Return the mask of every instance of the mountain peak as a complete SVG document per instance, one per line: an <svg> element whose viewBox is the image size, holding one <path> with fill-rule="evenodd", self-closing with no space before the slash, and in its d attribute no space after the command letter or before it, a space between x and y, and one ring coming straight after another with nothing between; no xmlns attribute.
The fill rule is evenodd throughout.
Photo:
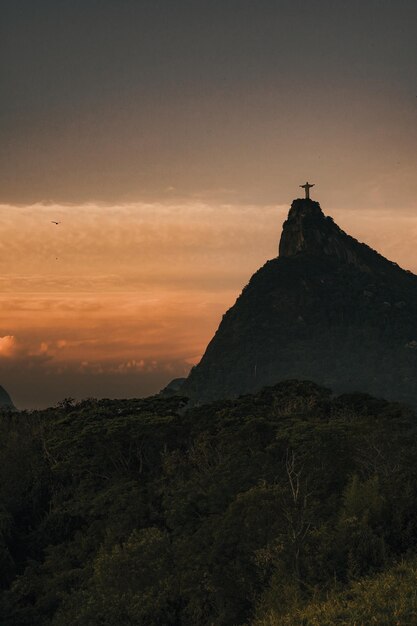
<svg viewBox="0 0 417 626"><path fill-rule="evenodd" d="M3 388L5 387L0 386L0 410L2 409L11 410L15 410L15 407L11 398L7 391Z"/></svg>
<svg viewBox="0 0 417 626"><path fill-rule="evenodd" d="M307 198L293 200L288 216L283 226L283 230L279 246L279 257L291 257L303 253L315 256L332 255L347 260L346 246L350 244L352 239L347 235L335 224L331 218L324 215L318 202Z"/></svg>
<svg viewBox="0 0 417 626"><path fill-rule="evenodd" d="M331 218L324 215L318 202L306 198L294 200L283 228L278 257L269 261L253 275L234 305L224 316L200 363L193 369L179 392L194 402L205 402L250 392L289 378L311 380L340 392L364 391L417 405L417 393L415 382L417 371L417 278L340 229Z"/></svg>
<svg viewBox="0 0 417 626"><path fill-rule="evenodd" d="M300 255L305 255L317 257L333 257L342 262L354 265L362 270L385 270L390 266L396 266L396 264L389 261L365 244L360 242L340 229L330 216L324 215L319 203L308 198L293 200L287 219L284 223L279 248L279 257L294 257Z"/></svg>

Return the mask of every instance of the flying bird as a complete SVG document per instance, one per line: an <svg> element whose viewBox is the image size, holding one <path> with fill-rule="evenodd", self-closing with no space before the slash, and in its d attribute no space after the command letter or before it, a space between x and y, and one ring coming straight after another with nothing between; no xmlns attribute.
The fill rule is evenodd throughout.
<svg viewBox="0 0 417 626"><path fill-rule="evenodd" d="M55 221L51 221L51 223L53 223L57 225L61 223L62 222Z"/></svg>

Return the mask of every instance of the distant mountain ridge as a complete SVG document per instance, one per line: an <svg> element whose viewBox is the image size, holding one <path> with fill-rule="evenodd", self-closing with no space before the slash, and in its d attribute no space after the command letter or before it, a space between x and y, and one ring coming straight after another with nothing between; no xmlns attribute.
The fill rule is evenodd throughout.
<svg viewBox="0 0 417 626"><path fill-rule="evenodd" d="M228 310L199 364L193 368L179 392L191 398L192 403L200 403L256 391L264 386L289 378L308 379L329 387L340 393L361 391L417 405L417 277L344 232L328 217L324 216L319 203L308 199L298 199L293 202L283 229L279 249L279 257L269 261L254 274L233 307Z"/></svg>
<svg viewBox="0 0 417 626"><path fill-rule="evenodd" d="M0 385L0 409L3 408L14 410L15 410L15 407L11 398L7 391Z"/></svg>

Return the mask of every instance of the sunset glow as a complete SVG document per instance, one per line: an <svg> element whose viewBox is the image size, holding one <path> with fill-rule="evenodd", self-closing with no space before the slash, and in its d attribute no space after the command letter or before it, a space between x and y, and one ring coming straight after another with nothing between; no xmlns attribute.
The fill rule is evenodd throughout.
<svg viewBox="0 0 417 626"><path fill-rule="evenodd" d="M416 242L417 236L416 117L414 5L410 3L306 3L288 2L162 3L123 2L61 3L43 0L20 10L18 2L7 8L2 27L2 78L0 180L0 385L5 386L19 407L46 406L66 396L154 394L174 376L184 376L204 351L224 312L231 306L252 274L268 259L276 256L281 227L292 200L301 194L299 185L308 179L316 183L311 196L347 231L407 268L417 271Z"/></svg>
<svg viewBox="0 0 417 626"><path fill-rule="evenodd" d="M223 313L231 306L250 277L265 261L276 256L280 230L288 210L287 206L227 205L186 202L182 204L140 203L125 205L46 205L18 206L4 205L0 206L1 252L1 312L0 365L1 381L22 406L32 406L57 401L65 396L116 395L136 395L154 393L175 377L186 375L192 365L198 361L215 331ZM344 210L328 210L342 227L406 268L416 271L417 219L410 211L395 215L381 210L375 229L375 211ZM12 267L8 261L12 256L16 260Z"/></svg>

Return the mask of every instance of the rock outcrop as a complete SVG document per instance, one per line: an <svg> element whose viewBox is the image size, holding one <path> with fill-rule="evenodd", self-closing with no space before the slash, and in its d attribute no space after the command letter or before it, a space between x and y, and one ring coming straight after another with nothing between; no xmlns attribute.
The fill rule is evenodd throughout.
<svg viewBox="0 0 417 626"><path fill-rule="evenodd" d="M158 396L165 397L169 397L177 395L180 391L183 385L187 378L179 377L181 378L176 378L172 380L159 392Z"/></svg>
<svg viewBox="0 0 417 626"><path fill-rule="evenodd" d="M342 263L346 263L356 266L362 270L377 271L385 265L385 270L391 266L398 267L396 263L389 261L365 244L361 243L341 230L334 222L330 216L324 216L319 203L308 199L298 199L293 201L288 217L284 224L279 246L279 257L291 257L302 254L318 257L328 256L336 259Z"/></svg>
<svg viewBox="0 0 417 626"><path fill-rule="evenodd" d="M267 262L251 279L234 305L224 316L200 363L194 368L181 388L181 395L188 395L193 403L200 403L256 391L285 379L309 379L339 392L361 391L417 405L417 277L342 231L330 217L325 217L318 203L308 199L294 200L284 227L279 247L279 257Z"/></svg>
<svg viewBox="0 0 417 626"><path fill-rule="evenodd" d="M8 392L1 386L0 387L0 410L3 409L15 410L15 407Z"/></svg>

